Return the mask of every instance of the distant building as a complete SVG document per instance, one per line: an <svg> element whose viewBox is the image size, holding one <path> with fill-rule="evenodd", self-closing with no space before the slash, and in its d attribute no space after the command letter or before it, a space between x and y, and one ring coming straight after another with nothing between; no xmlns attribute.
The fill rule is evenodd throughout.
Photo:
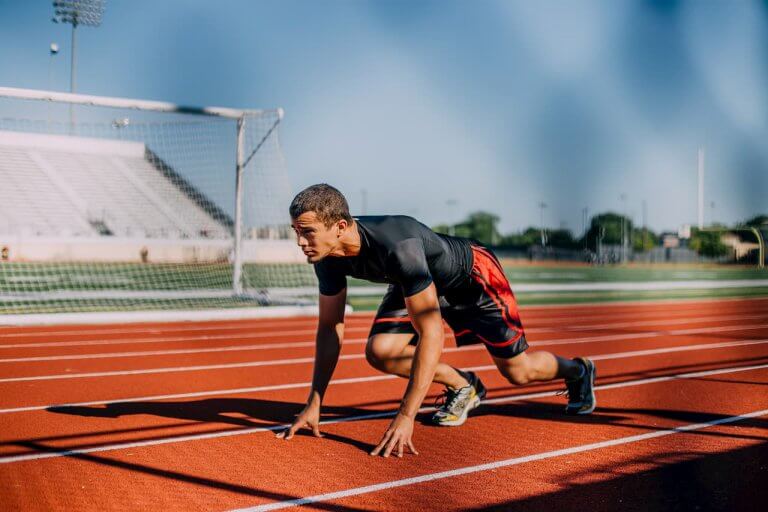
<svg viewBox="0 0 768 512"><path fill-rule="evenodd" d="M679 235L672 233L662 233L661 236L662 248L676 248L680 247L680 239Z"/></svg>
<svg viewBox="0 0 768 512"><path fill-rule="evenodd" d="M721 237L721 242L729 248L733 255L735 260L739 260L748 255L752 251L759 250L759 244L755 242L744 242L739 235L735 233L724 233Z"/></svg>

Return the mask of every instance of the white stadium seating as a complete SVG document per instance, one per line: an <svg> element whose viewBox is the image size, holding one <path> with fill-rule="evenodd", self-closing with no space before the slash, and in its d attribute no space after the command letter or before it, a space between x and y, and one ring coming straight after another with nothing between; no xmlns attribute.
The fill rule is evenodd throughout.
<svg viewBox="0 0 768 512"><path fill-rule="evenodd" d="M115 236L172 239L221 239L231 237L230 229L219 211L218 216L205 208L205 199L190 186L182 187L168 176L174 171L155 158L143 143L58 135L47 135L0 131L0 233L30 236L86 236L111 235Z"/></svg>

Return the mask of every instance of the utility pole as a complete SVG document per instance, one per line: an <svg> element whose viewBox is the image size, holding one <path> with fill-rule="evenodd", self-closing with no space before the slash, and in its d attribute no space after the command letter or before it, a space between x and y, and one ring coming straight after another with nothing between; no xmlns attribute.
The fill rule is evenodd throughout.
<svg viewBox="0 0 768 512"><path fill-rule="evenodd" d="M446 206L451 210L458 204L458 200L451 198L452 199L447 199L445 202ZM448 225L449 236L455 236L455 224L452 223Z"/></svg>
<svg viewBox="0 0 768 512"><path fill-rule="evenodd" d="M76 30L79 25L96 27L100 26L102 19L105 6L105 0L53 0L54 16L51 20L55 23L68 23L72 25L71 42L71 60L70 93L76 93ZM74 133L75 120L74 115L73 104L70 103L69 111L70 115L70 132Z"/></svg>
<svg viewBox="0 0 768 512"><path fill-rule="evenodd" d="M704 228L704 173L705 157L704 148L700 147L698 151L698 225L700 231Z"/></svg>
<svg viewBox="0 0 768 512"><path fill-rule="evenodd" d="M53 71L54 57L59 53L59 48L58 43L54 42L50 44L49 51L48 81L47 88L49 91L53 89L52 82L53 84ZM51 110L50 103L51 102L47 102L47 121L48 131L50 131L50 121L51 123L50 114Z"/></svg>
<svg viewBox="0 0 768 512"><path fill-rule="evenodd" d="M540 209L540 228L541 246L545 248L546 240L544 230L543 212L547 205L545 202L539 202L538 205Z"/></svg>
<svg viewBox="0 0 768 512"><path fill-rule="evenodd" d="M642 200L642 216L643 230L642 243L643 251L645 251L647 244L647 204L646 200Z"/></svg>
<svg viewBox="0 0 768 512"><path fill-rule="evenodd" d="M626 223L626 202L627 196L624 192L619 196L622 202L621 227L621 260L622 264L626 263L626 230L627 232Z"/></svg>

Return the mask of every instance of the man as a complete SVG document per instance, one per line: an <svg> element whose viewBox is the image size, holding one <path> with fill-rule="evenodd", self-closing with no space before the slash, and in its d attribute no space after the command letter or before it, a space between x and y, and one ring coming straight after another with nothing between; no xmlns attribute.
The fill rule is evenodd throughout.
<svg viewBox="0 0 768 512"><path fill-rule="evenodd" d="M415 416L433 381L446 386L444 403L431 418L433 423L444 426L461 426L470 411L478 406L486 391L479 378L472 372L464 372L439 361L444 343L443 318L454 331L457 345L484 343L502 376L517 385L562 378L566 381L569 401L565 412L571 414L589 414L595 409L594 385L595 371L593 363L585 358L565 359L543 351L527 353L527 344L513 294L499 262L491 252L474 241L435 233L414 219L404 216L351 217L346 199L338 190L326 184L317 184L307 188L296 196L290 206L290 214L299 245L319 278L319 319L312 386L306 406L288 429L277 435L289 440L299 428L309 427L318 438L321 403L339 357L343 334L347 276L390 284L388 290L378 310L366 346L366 361L381 371L407 378L409 382L398 412L371 455L402 456L404 447L417 454L412 439Z"/></svg>

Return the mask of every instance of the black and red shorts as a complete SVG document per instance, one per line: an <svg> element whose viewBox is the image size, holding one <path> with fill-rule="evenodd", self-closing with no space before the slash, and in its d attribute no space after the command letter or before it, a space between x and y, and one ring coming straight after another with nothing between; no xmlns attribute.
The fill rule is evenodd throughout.
<svg viewBox="0 0 768 512"><path fill-rule="evenodd" d="M458 346L483 343L492 355L501 358L511 358L523 352L528 348L514 295L498 260L489 250L481 246L472 245L473 264L471 273L466 285L446 292L439 299L442 317L454 332ZM377 312L370 336L382 333L411 333L415 335L410 344L416 344L418 340L417 333L409 318L401 288L391 284Z"/></svg>

